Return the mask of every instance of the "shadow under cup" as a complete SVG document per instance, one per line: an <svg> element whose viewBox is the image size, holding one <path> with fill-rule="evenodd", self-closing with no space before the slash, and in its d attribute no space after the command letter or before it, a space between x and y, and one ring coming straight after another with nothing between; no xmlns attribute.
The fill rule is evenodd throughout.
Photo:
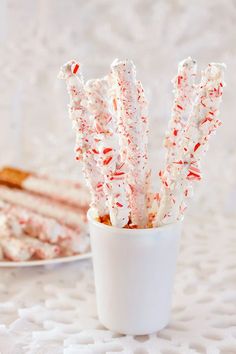
<svg viewBox="0 0 236 354"><path fill-rule="evenodd" d="M181 222L156 228L144 229L126 229L105 225L96 221L91 208L87 214L89 223L93 260L98 315L99 319L104 326L113 331L124 334L137 335L151 334L160 330L168 324L170 318L171 306L171 297L173 288L179 242L181 231Z"/></svg>

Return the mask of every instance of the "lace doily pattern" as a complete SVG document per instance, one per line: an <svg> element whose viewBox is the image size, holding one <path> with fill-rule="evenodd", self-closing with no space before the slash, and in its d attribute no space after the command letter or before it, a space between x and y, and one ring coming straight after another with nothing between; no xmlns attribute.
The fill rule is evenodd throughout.
<svg viewBox="0 0 236 354"><path fill-rule="evenodd" d="M168 327L158 333L147 336L123 336L105 329L99 322L97 317L91 261L85 261L59 266L9 270L1 270L0 285L1 292L0 303L1 316L0 335L0 352L6 354L103 354L107 353L162 354L235 354L236 342L236 319L235 306L236 302L235 281L236 274L235 253L236 244L235 237L236 219L225 221L215 214L209 222L202 217L189 217L185 223L181 244L173 298L173 305L171 321Z"/></svg>

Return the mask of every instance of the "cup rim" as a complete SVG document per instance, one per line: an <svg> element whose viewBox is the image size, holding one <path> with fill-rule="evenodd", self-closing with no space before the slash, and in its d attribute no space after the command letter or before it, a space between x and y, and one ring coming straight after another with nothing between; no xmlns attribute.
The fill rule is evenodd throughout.
<svg viewBox="0 0 236 354"><path fill-rule="evenodd" d="M172 223L151 228L127 229L129 228L120 228L113 226L104 224L96 220L95 219L92 214L94 213L93 209L91 208L89 208L87 212L87 217L88 221L100 228L102 229L106 229L110 231L116 231L120 233L126 233L124 234L130 233L143 234L143 232L148 233L148 232L152 233L155 230L161 231L164 230L171 228L173 228L173 226L181 225L183 221L179 221Z"/></svg>

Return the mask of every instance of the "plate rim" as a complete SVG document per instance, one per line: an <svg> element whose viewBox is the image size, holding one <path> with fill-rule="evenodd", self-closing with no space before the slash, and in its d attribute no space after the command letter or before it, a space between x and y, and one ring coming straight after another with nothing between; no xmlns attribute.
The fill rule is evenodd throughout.
<svg viewBox="0 0 236 354"><path fill-rule="evenodd" d="M39 260L19 261L18 262L14 261L0 261L0 268L10 268L17 267L15 268L25 267L46 266L72 262L75 261L83 260L91 258L92 254L91 250L90 252L85 253L71 256L54 258L52 259Z"/></svg>

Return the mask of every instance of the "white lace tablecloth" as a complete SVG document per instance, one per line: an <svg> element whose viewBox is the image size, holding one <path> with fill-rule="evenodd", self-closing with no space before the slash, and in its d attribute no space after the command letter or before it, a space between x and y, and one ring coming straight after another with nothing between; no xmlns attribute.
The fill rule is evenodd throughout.
<svg viewBox="0 0 236 354"><path fill-rule="evenodd" d="M178 263L173 300L172 318L168 327L158 333L147 336L124 336L109 331L100 324L97 316L95 299L93 274L91 260L80 261L69 264L33 268L13 269L0 269L0 354L80 354L127 353L142 354L194 354L198 353L215 354L236 354L236 293L235 289L236 275L236 262L235 255L236 247L235 236L236 222L235 218L222 219L216 214L208 221L204 216L198 217L189 217L185 223Z"/></svg>

